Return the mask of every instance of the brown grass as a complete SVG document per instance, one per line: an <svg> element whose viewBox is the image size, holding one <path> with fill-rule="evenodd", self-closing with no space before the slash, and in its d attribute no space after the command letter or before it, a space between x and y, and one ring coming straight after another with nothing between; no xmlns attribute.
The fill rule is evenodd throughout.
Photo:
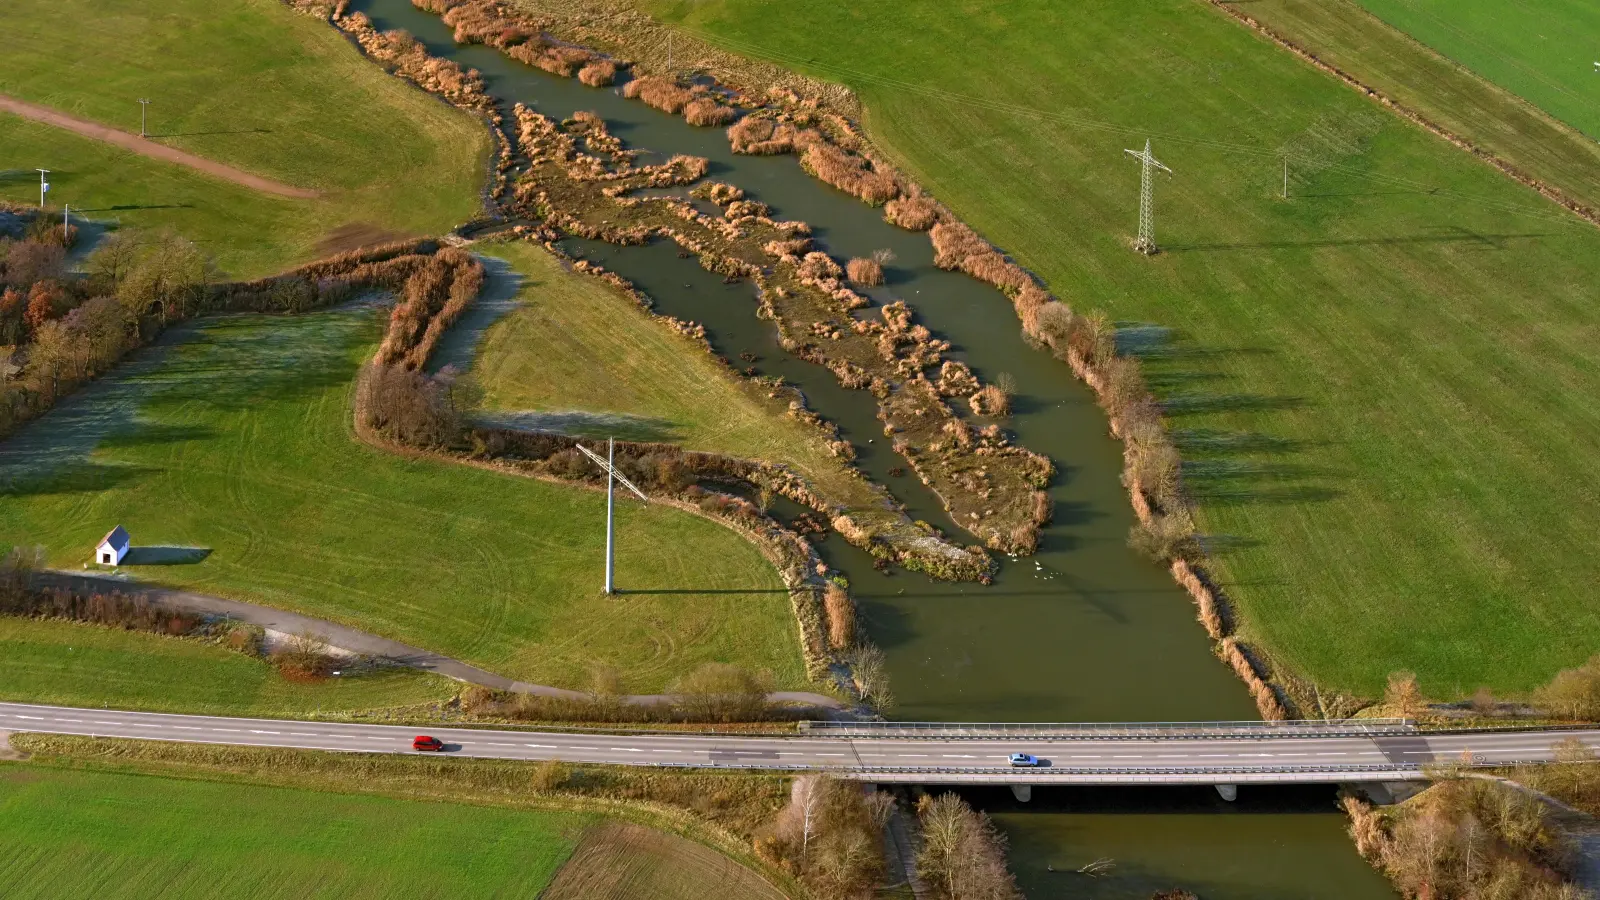
<svg viewBox="0 0 1600 900"><path fill-rule="evenodd" d="M592 87L598 87L607 86L613 83L620 69L614 61L604 59L590 61L579 71L578 77L581 82Z"/></svg>
<svg viewBox="0 0 1600 900"><path fill-rule="evenodd" d="M969 402L975 415L993 418L1002 418L1011 414L1010 396L996 384L988 384L970 396Z"/></svg>
<svg viewBox="0 0 1600 900"><path fill-rule="evenodd" d="M893 174L875 169L867 158L854 155L832 144L819 141L807 146L801 156L801 166L815 177L872 205L880 205L898 196L900 188Z"/></svg>
<svg viewBox="0 0 1600 900"><path fill-rule="evenodd" d="M892 224L913 231L927 231L937 223L939 210L937 202L930 197L919 195L895 198L887 203L885 209L885 219Z"/></svg>
<svg viewBox="0 0 1600 900"><path fill-rule="evenodd" d="M630 81L623 88L624 96L631 99L638 99L656 109L675 115L682 113L684 109L695 97L693 92L670 79L660 76L644 76Z"/></svg>
<svg viewBox="0 0 1600 900"><path fill-rule="evenodd" d="M884 282L884 272L882 266L875 260L868 258L853 258L847 263L846 270L849 280L861 286L872 287L881 286Z"/></svg>
<svg viewBox="0 0 1600 900"><path fill-rule="evenodd" d="M758 900L783 900L785 894L755 872L715 850L685 838L630 823L608 821L590 829L548 887L539 896L545 900L630 900L649 897L653 900L703 900L708 896Z"/></svg>
<svg viewBox="0 0 1600 900"><path fill-rule="evenodd" d="M849 648L854 642L857 628L855 606L847 591L837 584L830 582L826 587L824 593L824 603L828 624L830 646L837 651Z"/></svg>
<svg viewBox="0 0 1600 900"><path fill-rule="evenodd" d="M690 124L696 126L722 126L732 122L736 115L734 108L723 105L708 97L702 97L689 102L683 109L684 118Z"/></svg>

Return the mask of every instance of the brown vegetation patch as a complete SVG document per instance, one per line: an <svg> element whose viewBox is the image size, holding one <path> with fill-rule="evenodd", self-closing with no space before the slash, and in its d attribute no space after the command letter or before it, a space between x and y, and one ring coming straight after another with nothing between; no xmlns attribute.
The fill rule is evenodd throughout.
<svg viewBox="0 0 1600 900"><path fill-rule="evenodd" d="M733 108L723 105L708 97L702 97L689 102L683 109L684 118L689 124L697 126L723 126L734 120L736 114Z"/></svg>
<svg viewBox="0 0 1600 900"><path fill-rule="evenodd" d="M850 281L861 286L870 287L881 286L884 282L884 272L882 266L875 260L868 258L853 258L848 263L846 269Z"/></svg>
<svg viewBox="0 0 1600 900"><path fill-rule="evenodd" d="M646 76L630 80L623 88L623 96L632 99L637 99L654 108L675 115L681 113L690 102L696 99L693 91L680 85L674 80L659 76Z"/></svg>
<svg viewBox="0 0 1600 900"><path fill-rule="evenodd" d="M688 839L629 823L609 821L590 829L541 896L547 900L629 900L646 897L662 900L702 900L709 895L754 900L783 900L785 895L755 872L723 854Z"/></svg>

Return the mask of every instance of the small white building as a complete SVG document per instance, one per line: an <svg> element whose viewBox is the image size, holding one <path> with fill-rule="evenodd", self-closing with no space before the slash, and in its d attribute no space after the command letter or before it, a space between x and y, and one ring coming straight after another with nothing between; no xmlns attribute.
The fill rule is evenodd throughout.
<svg viewBox="0 0 1600 900"><path fill-rule="evenodd" d="M131 538L129 534L122 526L118 525L105 536L96 548L96 561L101 564L108 565L118 565L129 551L131 543Z"/></svg>

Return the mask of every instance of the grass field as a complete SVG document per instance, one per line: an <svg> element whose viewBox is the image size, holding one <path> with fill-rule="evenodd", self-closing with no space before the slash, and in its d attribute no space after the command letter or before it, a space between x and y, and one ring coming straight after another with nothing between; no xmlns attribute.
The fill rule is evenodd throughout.
<svg viewBox="0 0 1600 900"><path fill-rule="evenodd" d="M352 223L395 232L438 233L466 220L476 209L489 137L473 119L381 72L334 30L273 0L146 0L113 8L87 0L9 0L0 32L0 92L138 133L140 97L151 98L149 132L160 142L299 187L321 190L325 196L309 201L269 197L175 166L156 162L0 113L0 199L37 203L38 167L51 168L52 204L68 203L90 216L140 226L169 225L207 246L224 270L238 277L254 276L315 254L328 232Z"/></svg>
<svg viewBox="0 0 1600 900"><path fill-rule="evenodd" d="M1600 637L1600 614L1589 598L1600 564L1588 547L1599 526L1600 373L1593 356L1593 284L1600 280L1600 233L1447 144L1412 127L1196 0L1144 2L1008 0L955 16L947 8L868 0L817 17L804 8L754 0L658 1L650 9L730 47L851 84L865 101L869 128L920 181L1079 308L1105 310L1125 325L1148 324L1143 347L1191 463L1186 471L1224 585L1238 603L1245 635L1326 688L1377 694L1387 671L1414 668L1430 693L1526 689L1590 655ZM1157 184L1157 238L1168 251L1151 259L1130 252L1139 173L1122 152L1148 138L1175 174ZM1280 199L1279 149L1289 145L1296 160L1288 203Z"/></svg>
<svg viewBox="0 0 1600 900"><path fill-rule="evenodd" d="M617 666L631 691L654 691L709 659L769 670L787 687L804 683L793 614L778 574L743 537L706 520L664 507L619 503L618 597L600 595L604 502L597 493L442 462L406 459L359 443L350 435L350 379L380 333L377 312L348 309L296 318L239 317L208 320L168 334L162 343L0 445L0 486L12 484L0 506L0 542L44 544L54 564L76 569L112 522L127 526L136 545L206 547L213 552L196 565L132 567L135 576L339 620L534 682L584 687L595 664Z"/></svg>
<svg viewBox="0 0 1600 900"><path fill-rule="evenodd" d="M1540 84L1548 76L1518 68L1524 61L1508 55L1498 68L1491 66L1472 72L1391 26L1366 10L1387 7L1403 8L1419 15L1442 7L1426 0L1374 0L1364 8L1355 0L1263 0L1250 4L1248 14L1329 62L1444 127L1507 160L1532 177L1592 207L1600 209L1600 144L1591 137L1551 117L1546 110L1574 125L1593 117L1593 104L1565 114L1554 101L1540 109L1518 96L1519 84ZM1571 52L1582 52L1582 42L1551 34L1558 29L1542 28L1545 34L1568 51L1539 57L1571 83L1553 82L1547 94L1570 101L1573 95L1599 97L1600 77L1592 75L1592 60L1581 63L1590 69L1573 74ZM1523 5L1451 4L1448 16L1437 16L1434 30L1468 46L1467 36L1498 42L1528 37L1527 19L1506 34L1476 35L1449 31L1479 19L1492 10L1527 9ZM1542 11L1581 33L1587 15L1575 3L1542 4ZM1498 71L1509 73L1503 81L1495 75ZM1523 96L1533 99L1537 94L1531 89ZM1491 85L1481 74L1501 85Z"/></svg>
<svg viewBox="0 0 1600 900"><path fill-rule="evenodd" d="M1593 138L1600 137L1600 80L1594 65L1596 47L1600 45L1600 7L1583 0L1510 0L1360 0L1361 4L1384 21L1485 78L1523 98Z"/></svg>
<svg viewBox="0 0 1600 900"><path fill-rule="evenodd" d="M391 897L407 895L537 897L596 817L584 814L488 808L182 779L74 771L13 763L0 765L0 878L38 898L214 897L218 898Z"/></svg>
<svg viewBox="0 0 1600 900"><path fill-rule="evenodd" d="M337 677L313 685L286 681L266 662L202 642L65 622L0 617L0 698L8 701L191 713L284 717L366 711L439 702L452 698L459 686L448 679L407 669L389 669L354 677Z"/></svg>
<svg viewBox="0 0 1600 900"><path fill-rule="evenodd" d="M701 349L657 323L633 303L597 281L567 272L555 257L529 244L505 244L488 249L511 263L524 279L517 307L488 330L472 370L485 389L485 407L500 412L582 413L568 416L564 426L574 432L672 441L693 449L789 464L842 502L876 507L878 496L827 452L825 441L817 430L785 415L787 402L774 401L730 376Z"/></svg>

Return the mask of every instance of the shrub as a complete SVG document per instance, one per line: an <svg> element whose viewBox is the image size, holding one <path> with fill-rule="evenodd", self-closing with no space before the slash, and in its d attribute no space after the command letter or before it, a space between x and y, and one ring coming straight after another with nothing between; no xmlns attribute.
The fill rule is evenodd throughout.
<svg viewBox="0 0 1600 900"><path fill-rule="evenodd" d="M881 834L893 807L886 794L869 797L857 783L808 774L792 781L790 801L770 825L770 834L757 840L757 854L800 878L818 896L832 898L870 897L886 868Z"/></svg>
<svg viewBox="0 0 1600 900"><path fill-rule="evenodd" d="M427 448L448 446L459 438L460 425L457 412L452 405L448 385L423 373L372 361L363 368L357 382L356 413L362 425L384 437L408 446Z"/></svg>
<svg viewBox="0 0 1600 900"><path fill-rule="evenodd" d="M1537 689L1532 696L1535 704L1562 718L1577 720L1594 720L1600 717L1600 654L1578 667L1559 671L1549 684Z"/></svg>
<svg viewBox="0 0 1600 900"><path fill-rule="evenodd" d="M765 697L771 690L770 678L751 674L733 664L707 663L677 681L670 692L674 703L681 714L695 721L710 722L727 722L758 721L765 717L768 704Z"/></svg>
<svg viewBox="0 0 1600 900"><path fill-rule="evenodd" d="M884 282L884 272L881 264L873 259L865 258L853 258L847 263L846 270L850 281L862 286L871 287L881 286Z"/></svg>
<svg viewBox="0 0 1600 900"><path fill-rule="evenodd" d="M1419 715L1426 710L1426 704L1414 673L1403 671L1392 672L1388 677L1384 695L1384 703L1400 716L1409 718Z"/></svg>
<svg viewBox="0 0 1600 900"><path fill-rule="evenodd" d="M892 174L874 169L867 159L852 154L834 145L821 140L807 145L801 157L802 168L820 180L876 206L893 199L899 194L899 187Z"/></svg>
<svg viewBox="0 0 1600 900"><path fill-rule="evenodd" d="M1009 415L1011 411L1009 396L1002 388L995 384L990 384L983 387L968 399L975 415L997 418L1002 418Z"/></svg>

